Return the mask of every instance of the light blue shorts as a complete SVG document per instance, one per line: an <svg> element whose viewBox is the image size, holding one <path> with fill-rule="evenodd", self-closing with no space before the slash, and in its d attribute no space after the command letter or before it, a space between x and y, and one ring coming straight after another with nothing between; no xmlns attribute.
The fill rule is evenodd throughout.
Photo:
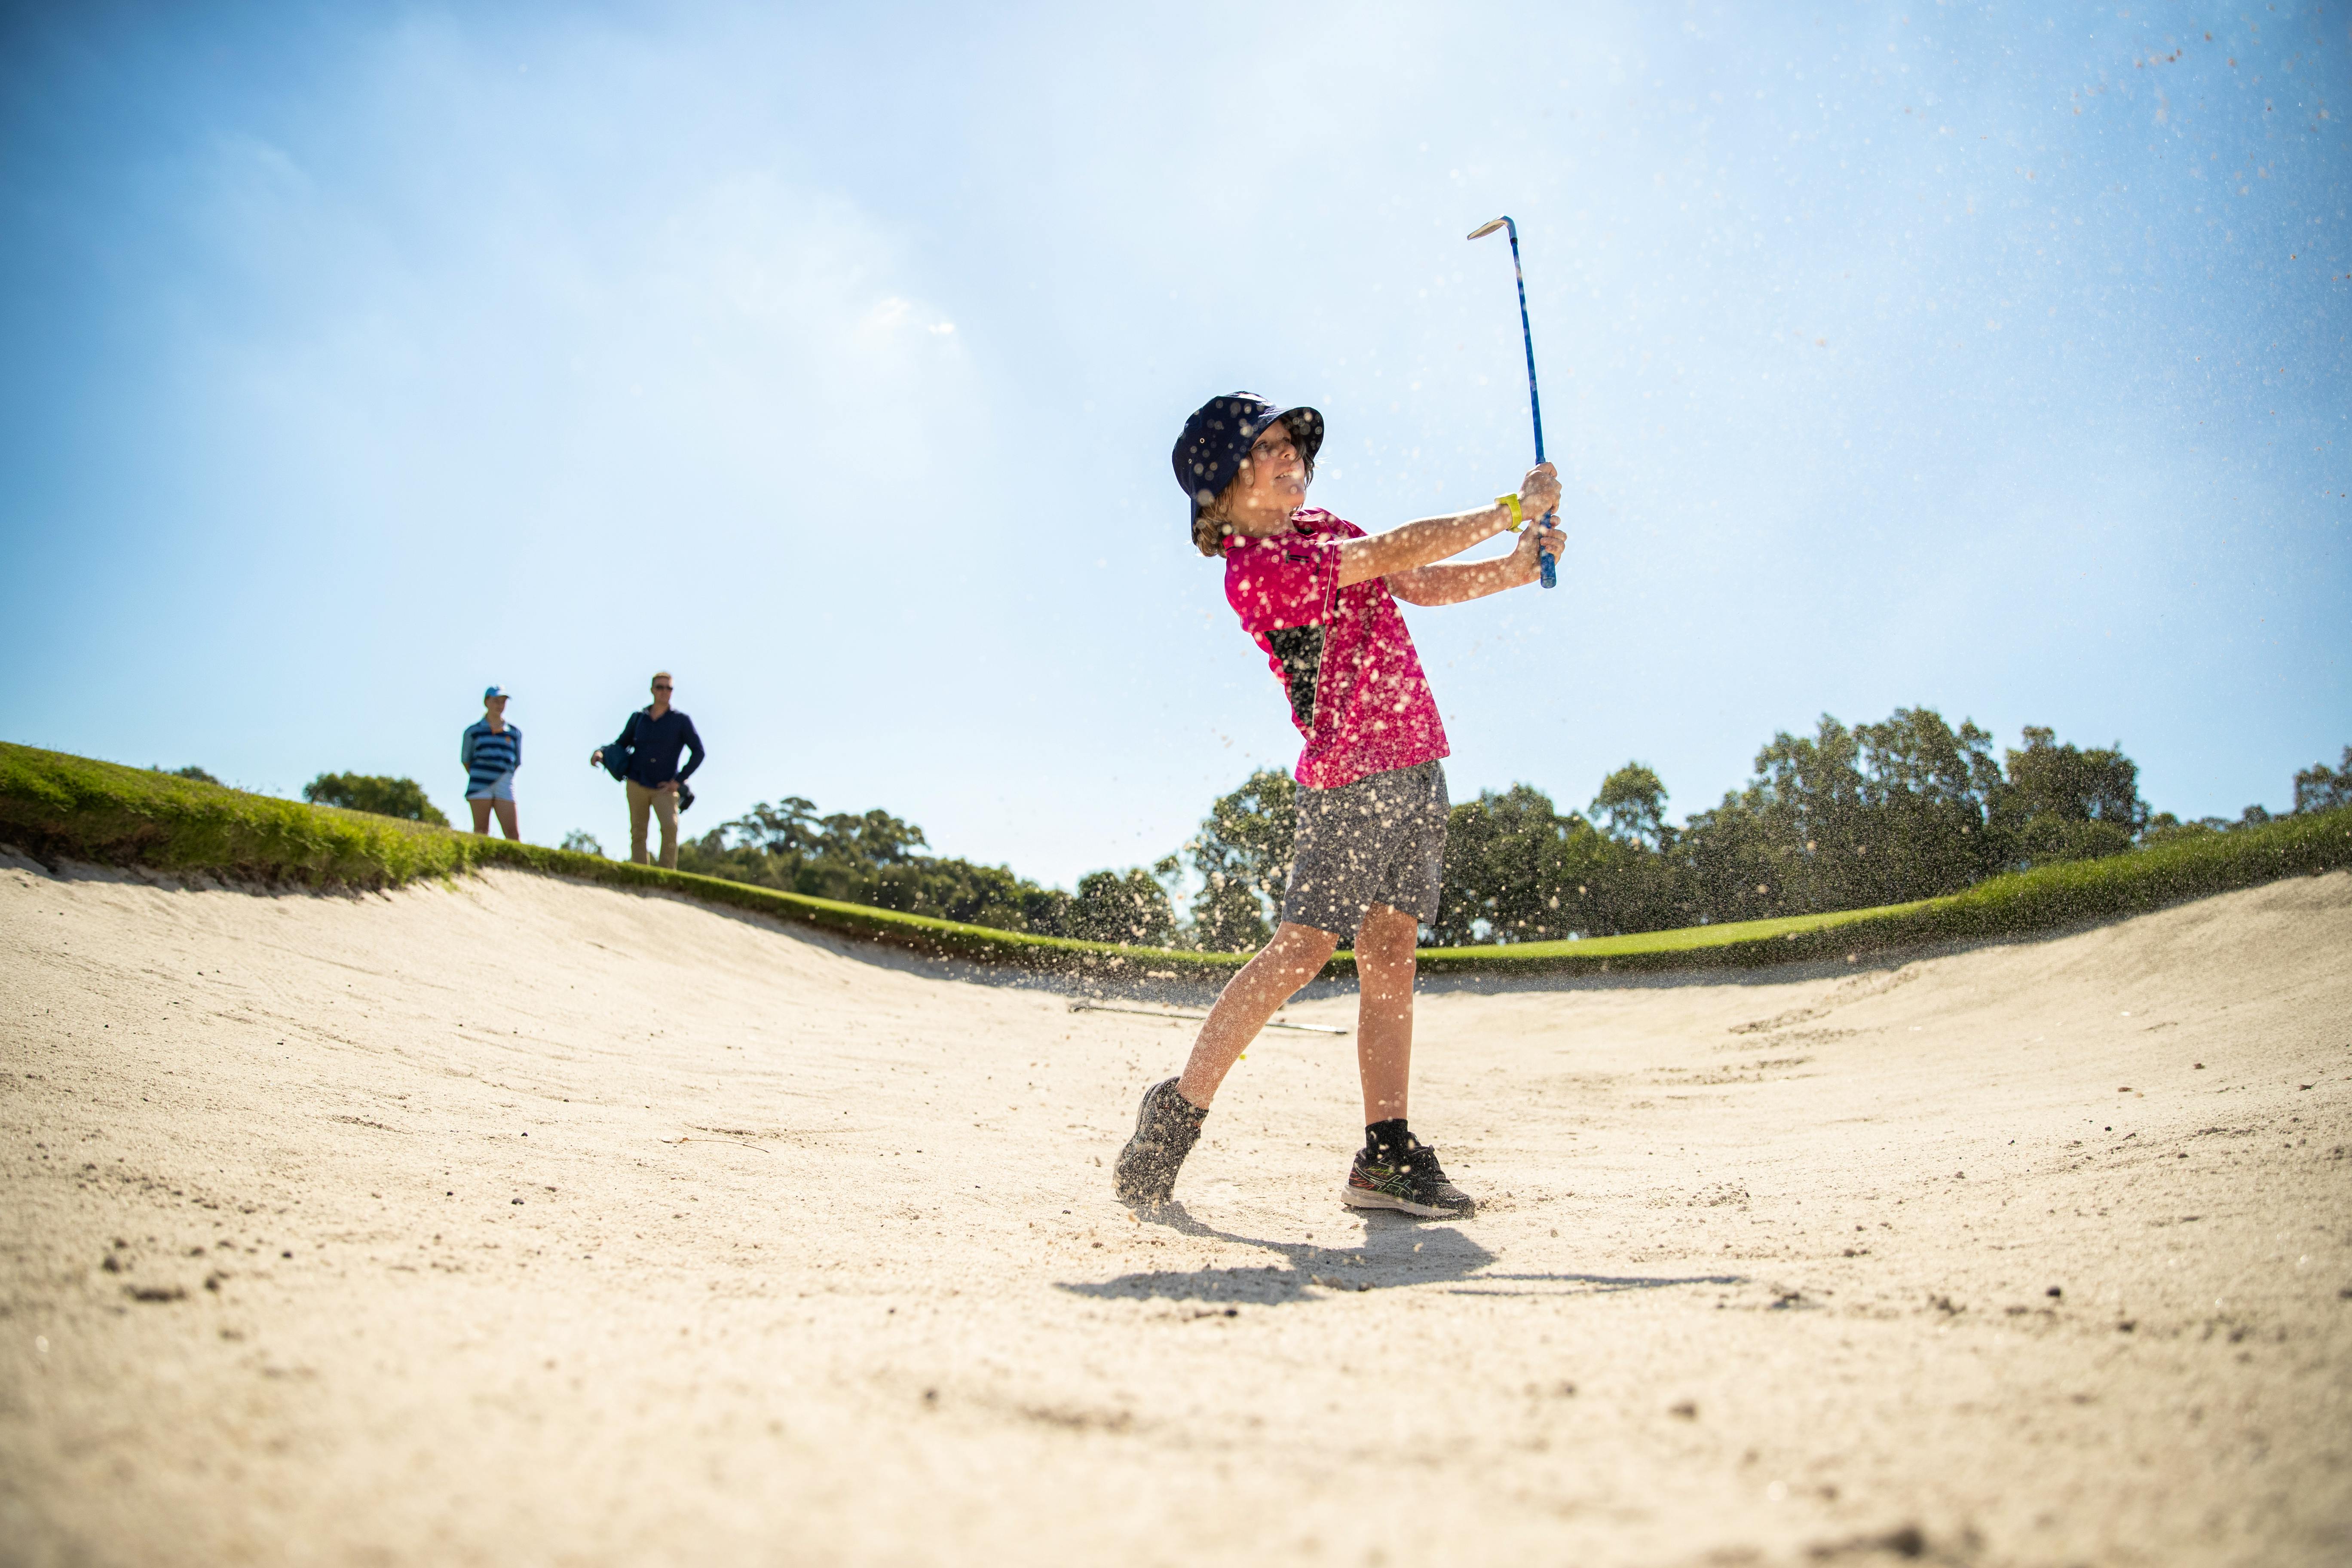
<svg viewBox="0 0 2352 1568"><path fill-rule="evenodd" d="M488 783L469 788L465 797L468 800L513 801L513 771L509 770L501 773Z"/></svg>

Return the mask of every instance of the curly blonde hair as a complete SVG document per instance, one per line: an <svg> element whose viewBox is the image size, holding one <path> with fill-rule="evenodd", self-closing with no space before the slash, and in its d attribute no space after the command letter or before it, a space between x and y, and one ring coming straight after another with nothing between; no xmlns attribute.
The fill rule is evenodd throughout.
<svg viewBox="0 0 2352 1568"><path fill-rule="evenodd" d="M1205 557L1215 557L1221 553L1225 541L1234 531L1228 509L1240 482L1238 477L1210 502L1202 506L1192 525L1192 539L1201 554Z"/></svg>

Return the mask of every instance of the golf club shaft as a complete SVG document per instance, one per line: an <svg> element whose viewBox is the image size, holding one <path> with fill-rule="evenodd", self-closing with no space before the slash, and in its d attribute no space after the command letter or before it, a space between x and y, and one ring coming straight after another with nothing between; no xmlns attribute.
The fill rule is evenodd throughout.
<svg viewBox="0 0 2352 1568"><path fill-rule="evenodd" d="M1538 464L1546 461L1531 330L1525 296L1524 279L1515 223L1506 216L1505 223L1512 254L1518 304L1521 316L1536 454ZM1540 585L1548 590L1556 586L1556 562L1550 552L1539 552ZM1548 511L1538 526L1549 526L1557 513Z"/></svg>

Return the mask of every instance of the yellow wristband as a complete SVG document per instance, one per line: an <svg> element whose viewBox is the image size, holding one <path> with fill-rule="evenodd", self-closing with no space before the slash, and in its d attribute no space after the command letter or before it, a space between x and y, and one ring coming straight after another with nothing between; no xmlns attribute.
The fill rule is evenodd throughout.
<svg viewBox="0 0 2352 1568"><path fill-rule="evenodd" d="M1509 531L1518 532L1525 524L1518 497L1515 492L1496 497L1496 503L1506 508L1511 520Z"/></svg>

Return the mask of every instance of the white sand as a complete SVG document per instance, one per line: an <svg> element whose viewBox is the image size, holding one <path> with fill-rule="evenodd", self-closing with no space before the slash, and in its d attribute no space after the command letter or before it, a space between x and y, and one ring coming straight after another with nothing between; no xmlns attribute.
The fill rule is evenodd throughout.
<svg viewBox="0 0 2352 1568"><path fill-rule="evenodd" d="M1234 1073L1164 1224L1139 1223L1109 1199L1107 1168L1143 1086L1180 1064L1186 1030L939 973L690 904L510 874L365 898L197 890L1 863L0 1558L9 1563L1766 1563L1894 1560L1915 1527L1929 1560L1986 1563L2345 1563L2352 1537L2352 874L2299 879L2071 936L1827 975L1424 996L1414 1123L1489 1210L1466 1224L1365 1221L1334 1201L1358 1128L1350 1041L1269 1033ZM1347 1024L1352 1004L1331 997L1293 1015Z"/></svg>

